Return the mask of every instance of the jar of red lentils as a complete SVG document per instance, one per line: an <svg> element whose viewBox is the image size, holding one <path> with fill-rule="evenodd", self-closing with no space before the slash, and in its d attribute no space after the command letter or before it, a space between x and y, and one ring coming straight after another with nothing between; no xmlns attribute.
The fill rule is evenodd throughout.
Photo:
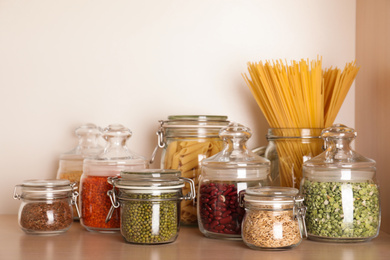
<svg viewBox="0 0 390 260"><path fill-rule="evenodd" d="M198 225L200 230L206 237L224 239L241 239L241 223L245 212L244 208L239 205L239 194L249 187L256 186L267 186L269 182L270 162L266 159L259 156L253 153L246 148L246 142L251 136L251 130L245 126L235 123L231 123L226 127L221 129L219 136L224 142L224 147L222 151L211 157L203 160L201 163L201 174L199 182L197 211L198 209Z"/></svg>
<svg viewBox="0 0 390 260"><path fill-rule="evenodd" d="M132 133L129 129L119 124L109 126L103 130L102 136L107 142L103 152L95 158L84 159L83 173L80 182L80 200L81 216L80 221L81 225L89 231L106 232L112 232L119 231L120 227L120 215L119 210L114 210L111 220L106 223L106 216L111 207L111 202L107 192L112 189L112 185L107 182L107 177L119 176L121 171L127 171L148 168L148 162L145 158L130 151L126 144L127 140L131 137Z"/></svg>

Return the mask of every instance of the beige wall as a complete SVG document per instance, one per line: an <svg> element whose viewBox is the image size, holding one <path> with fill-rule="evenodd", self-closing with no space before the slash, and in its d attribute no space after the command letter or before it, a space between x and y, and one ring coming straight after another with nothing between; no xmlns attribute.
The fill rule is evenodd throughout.
<svg viewBox="0 0 390 260"><path fill-rule="evenodd" d="M389 160L390 138L389 139L390 119L390 1L386 0L357 0L357 38L356 40L357 60L361 67L356 83L356 128L358 132L358 138L356 144L356 149L366 156L375 159L377 163L377 177L381 187L382 217L382 229L390 233L390 176L388 164Z"/></svg>

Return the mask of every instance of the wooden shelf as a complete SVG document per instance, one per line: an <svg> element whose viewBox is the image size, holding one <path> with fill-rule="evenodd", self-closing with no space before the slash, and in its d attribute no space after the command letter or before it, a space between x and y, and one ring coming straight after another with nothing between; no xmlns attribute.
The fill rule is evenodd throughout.
<svg viewBox="0 0 390 260"><path fill-rule="evenodd" d="M119 233L107 234L92 233L87 231L76 221L65 234L50 236L43 236L27 235L18 227L16 215L0 215L0 259L22 259L35 260L54 259L58 260L65 259L137 259L150 259L154 260L167 259L171 260L214 259L248 259L265 260L270 259L274 260L281 259L343 259L347 260L358 259L371 260L390 259L390 235L383 232L375 239L369 242L344 244L330 243L323 243L305 240L296 248L283 251L258 251L250 249L241 241L232 241L211 239L204 237L196 227L181 227L178 238L174 243L159 245L134 245L125 242Z"/></svg>

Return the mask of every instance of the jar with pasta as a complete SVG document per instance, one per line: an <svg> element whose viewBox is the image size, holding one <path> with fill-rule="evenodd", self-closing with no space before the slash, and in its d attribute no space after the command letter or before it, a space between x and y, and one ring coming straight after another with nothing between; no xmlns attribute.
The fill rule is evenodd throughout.
<svg viewBox="0 0 390 260"><path fill-rule="evenodd" d="M107 192L112 189L112 185L107 182L107 177L112 177L119 176L121 171L127 171L148 168L148 163L145 158L130 151L126 144L127 140L131 137L132 133L129 129L119 124L113 124L104 129L102 136L107 142L104 151L95 158L84 159L83 173L80 182L80 199L81 217L80 221L81 225L89 231L104 232L115 232L120 230L120 215L119 210L113 210L111 220L106 222L107 212L111 210L111 199L107 196Z"/></svg>
<svg viewBox="0 0 390 260"><path fill-rule="evenodd" d="M246 142L251 136L251 130L243 125L235 123L231 123L221 130L219 136L224 142L224 147L222 151L215 155L202 161L201 166L201 174L199 182L197 211L198 209L198 223L200 231L207 237L211 238L228 239L241 239L241 224L245 212L244 208L239 205L239 194L249 187L258 186L267 186L269 183L270 162L266 159L259 156L253 153L246 148Z"/></svg>
<svg viewBox="0 0 390 260"><path fill-rule="evenodd" d="M78 144L75 148L68 152L61 154L59 161L59 166L57 174L57 179L63 179L68 180L72 183L76 183L76 191L78 191L80 180L83 170L83 160L86 158L93 158L103 151L103 147L99 145L98 140L101 134L100 129L96 125L92 124L86 124L82 125L75 130L75 133L78 139ZM76 207L77 206L73 205L73 219L78 220L79 218Z"/></svg>
<svg viewBox="0 0 390 260"><path fill-rule="evenodd" d="M200 173L200 169L199 165L202 160L216 154L222 150L222 141L219 136L219 132L222 127L228 125L227 116L201 115L177 115L173 116L169 116L167 120L160 121L161 126L157 133L159 138L158 142L158 146L164 149L161 155L161 168L166 169L172 169L181 170L181 177L190 178L195 182L196 190L198 189L198 178ZM197 225L197 218L196 199L193 201L187 200L183 200L181 206L181 224L186 225ZM183 194L186 194L190 191L190 187L187 183L183 189Z"/></svg>

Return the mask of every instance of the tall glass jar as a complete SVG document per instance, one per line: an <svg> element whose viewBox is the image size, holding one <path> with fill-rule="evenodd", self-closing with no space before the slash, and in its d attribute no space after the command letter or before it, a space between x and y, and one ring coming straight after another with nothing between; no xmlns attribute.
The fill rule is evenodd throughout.
<svg viewBox="0 0 390 260"><path fill-rule="evenodd" d="M299 188L302 177L302 166L304 162L316 156L322 152L323 142L321 138L321 128L273 128L269 129L266 137L268 141L267 147L262 147L252 150L257 154L263 156L271 161L271 185L275 186L292 187Z"/></svg>
<svg viewBox="0 0 390 260"><path fill-rule="evenodd" d="M120 207L121 219L121 233L126 242L137 244L157 244L170 243L176 240L179 231L180 223L180 204L181 200L193 200L195 196L194 182L191 179L180 177L180 171L174 170L149 169L129 172L121 172L121 178L109 178L108 182L112 184L113 188L109 193L114 208ZM182 189L185 183L189 184L191 188L190 193L183 196ZM107 220L110 221L110 213Z"/></svg>
<svg viewBox="0 0 390 260"><path fill-rule="evenodd" d="M87 124L79 127L75 130L75 133L78 138L78 145L73 149L67 153L61 154L59 162L59 166L57 174L57 179L65 179L76 183L77 191L80 184L80 180L83 170L83 160L86 158L93 158L103 151L103 147L98 144L98 139L101 134L100 129L96 125L92 124ZM74 208L73 213L73 217L76 221L79 217L76 211L76 208Z"/></svg>
<svg viewBox="0 0 390 260"><path fill-rule="evenodd" d="M81 216L80 223L89 231L108 232L119 231L120 225L120 214L116 209L113 213L111 221L107 223L105 222L107 214L111 206L110 198L107 196L107 192L112 189L112 185L106 182L108 177L119 176L120 172L123 171L148 168L148 163L145 158L130 151L126 145L127 140L133 135L130 130L119 124L111 125L104 129L102 137L108 142L104 151L95 158L85 159L80 185L80 200Z"/></svg>
<svg viewBox="0 0 390 260"><path fill-rule="evenodd" d="M73 221L72 217L73 213L72 205L76 204L76 200L78 193L75 189L75 183L70 183L69 180L26 180L21 184L15 186L14 193L14 199L20 199L22 202L19 208L18 218L18 222L21 229L28 234L41 235L46 235L59 234L67 231L71 226Z"/></svg>
<svg viewBox="0 0 390 260"><path fill-rule="evenodd" d="M242 225L242 237L244 242L249 248L260 250L278 250L287 249L295 247L301 243L302 239L306 237L305 218L305 208L303 204L303 197L298 194L299 190L291 187L251 187L241 194L240 202L244 204L246 212Z"/></svg>
<svg viewBox="0 0 390 260"><path fill-rule="evenodd" d="M167 121L160 121L161 126L157 133L159 137L159 145L163 150L161 157L161 168L166 169L176 169L181 171L183 177L192 179L195 183L197 190L198 184L198 178L200 173L200 169L199 165L202 160L211 156L221 151L223 146L222 141L219 137L219 133L220 129L228 124L227 116L199 115L190 116L186 115L177 115L175 116L169 116ZM197 221L196 198L195 202L187 200L182 200L181 211L181 223L187 225L197 225ZM190 187L187 183L183 190L184 195L189 192Z"/></svg>
<svg viewBox="0 0 390 260"><path fill-rule="evenodd" d="M198 223L200 231L207 237L213 238L230 239L241 239L241 224L245 211L239 204L239 194L248 187L257 186L267 186L269 183L269 170L270 164L268 160L253 153L246 148L246 142L251 136L251 130L245 126L235 123L231 123L220 131L220 137L224 142L224 147L221 152L209 158L205 159L201 162L201 174L199 182L197 210L198 208Z"/></svg>
<svg viewBox="0 0 390 260"><path fill-rule="evenodd" d="M366 158L352 150L350 145L356 136L355 130L344 125L334 125L323 131L322 136L325 142L326 150L316 157L304 163L303 168L304 177L301 186L301 191L305 198L308 238L315 240L334 242L358 242L370 240L378 235L380 226L380 209L379 190L376 179L376 163L371 159Z"/></svg>

